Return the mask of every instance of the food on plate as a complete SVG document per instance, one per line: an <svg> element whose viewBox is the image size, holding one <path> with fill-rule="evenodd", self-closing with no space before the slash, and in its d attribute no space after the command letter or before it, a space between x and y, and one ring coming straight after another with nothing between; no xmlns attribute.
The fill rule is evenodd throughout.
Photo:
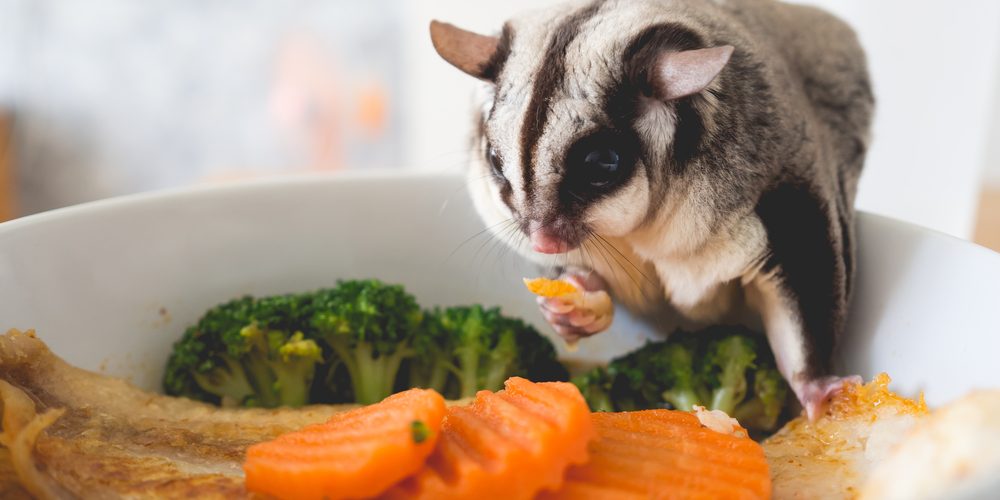
<svg viewBox="0 0 1000 500"><path fill-rule="evenodd" d="M469 405L450 407L444 421L437 446L422 469L393 488L385 495L389 498L415 498L438 499L480 498L529 499L542 490L558 488L562 483L565 471L569 466L587 461L587 447L593 435L593 426L587 405L574 385L564 382L535 383L515 377L506 381L504 390L496 392L480 391Z"/></svg>
<svg viewBox="0 0 1000 500"><path fill-rule="evenodd" d="M0 480L4 498L28 497L250 498L256 489L283 496L307 497L312 495L300 488L317 484L318 475L347 477L337 495L367 495L349 485L382 488L402 476L412 474L391 486L380 496L442 498L471 495L529 499L543 491L558 492L567 480L586 486L606 477L576 473L598 449L616 450L621 442L641 442L651 448L633 450L610 464L624 464L643 456L675 456L658 449L669 436L670 446L705 454L713 441L719 463L747 460L731 443L750 440L704 428L695 415L671 416L666 421L694 422L699 430L676 432L670 426L640 415L609 438L593 431L603 417L592 414L575 385L559 382L535 383L516 377L506 380L505 389L494 393L482 390L471 403L453 402L443 411L441 398L426 390L408 391L373 406L312 406L295 409L221 408L206 403L144 392L124 381L74 368L56 357L31 333L12 331L0 338L0 395L4 409ZM653 481L664 480L655 467L646 467ZM647 488L674 488L659 482L644 482ZM715 441L702 439L700 432L712 432ZM281 456L280 465L266 458ZM621 417L628 414L608 414L608 419ZM312 446L322 442L330 448ZM391 447L404 442L404 449Z"/></svg>
<svg viewBox="0 0 1000 500"><path fill-rule="evenodd" d="M1000 488L1000 390L978 390L935 411L917 423L899 444L893 448L887 457L876 465L861 491L861 499L911 500L941 498L995 498Z"/></svg>
<svg viewBox="0 0 1000 500"><path fill-rule="evenodd" d="M672 498L769 498L771 486L767 463L760 445L747 437L745 432L740 436L715 431L703 425L693 413L669 410L645 410L632 412L600 412L592 414L596 437L589 447L590 458L587 463L569 468L562 489L541 495L542 499L635 499L667 497Z"/></svg>
<svg viewBox="0 0 1000 500"><path fill-rule="evenodd" d="M889 376L881 374L868 384L847 383L843 391L833 397L825 413L813 422L801 415L763 442L764 452L770 465L775 499L809 498L840 499L855 498L876 465L890 455L893 448L903 441L908 431L930 413L922 397L915 400L900 396L888 390ZM906 477L898 480L908 481L914 478Z"/></svg>
<svg viewBox="0 0 1000 500"><path fill-rule="evenodd" d="M311 406L297 409L223 408L191 400L146 393L121 380L75 369L53 355L32 333L12 331L0 338L0 396L3 406L0 464L0 490L4 497L180 497L239 498L248 496L242 467L248 449L286 434L331 440L339 451L349 446L364 476L383 478L380 489L395 480L388 474L410 475L390 485L384 495L437 497L497 492L508 497L529 497L543 491L546 497L580 498L645 496L670 492L693 496L766 496L769 487L773 498L904 498L966 491L954 485L990 483L1000 465L995 449L1000 436L994 416L1000 409L1000 394L979 392L930 416L923 399L907 399L888 391L889 378L883 374L867 385L849 384L831 402L815 422L799 416L761 444L768 468L762 469L746 429L725 413L699 408L694 413L665 410L590 413L580 392L568 383L535 383L512 377L501 392L481 391L468 407L452 402L442 418L440 398L389 399L415 411L377 411L378 404L355 413L404 424L394 437L377 425L347 429L322 422L351 422L349 417L334 417L358 406ZM434 448L425 456L403 450L381 455L375 466L366 469L357 451L387 446L401 435L412 450ZM316 464L316 468L348 466L346 460ZM276 452L299 454L295 440ZM270 479L282 485L289 483L278 470ZM311 458L322 458L330 452L311 450ZM433 394L429 391L411 391L408 395Z"/></svg>
<svg viewBox="0 0 1000 500"><path fill-rule="evenodd" d="M375 496L421 468L437 442L446 407L444 398L434 390L411 389L393 395L378 403L334 415L326 422L310 426L249 447L244 467L247 490L280 498L315 499L361 498Z"/></svg>
<svg viewBox="0 0 1000 500"><path fill-rule="evenodd" d="M259 298L243 297L212 308L176 342L164 375L164 389L167 394L227 405L270 407L325 403L375 403L397 391L415 387L432 388L450 398L474 395L478 389L497 390L509 376L527 376L535 380L565 380L568 376L549 341L528 324L502 315L499 309L486 309L479 305L424 311L403 287L374 280L341 281L336 287L312 292Z"/></svg>
<svg viewBox="0 0 1000 500"><path fill-rule="evenodd" d="M53 354L32 332L11 331L0 337L0 397L3 403L3 429L10 466L17 472L19 485L0 485L5 497L16 495L17 488L41 496L72 496L86 498L128 497L137 498L190 497L209 498L237 498L245 495L241 465L247 446L323 421L353 405L313 406L296 409L222 408L188 399L147 393L122 380L72 367Z"/></svg>
<svg viewBox="0 0 1000 500"><path fill-rule="evenodd" d="M594 411L619 411L668 407L688 411L697 405L712 410L720 410L736 418L743 426L756 431L774 431L788 400L788 387L777 370L767 342L756 333L737 327L718 327L691 333L675 333L665 341L647 343L644 347L612 361L605 367L599 367L573 378Z"/></svg>

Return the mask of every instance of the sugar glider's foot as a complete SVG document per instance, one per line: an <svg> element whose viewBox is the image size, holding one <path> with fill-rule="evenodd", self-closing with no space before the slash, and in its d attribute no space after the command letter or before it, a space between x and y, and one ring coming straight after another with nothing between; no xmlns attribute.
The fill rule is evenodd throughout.
<svg viewBox="0 0 1000 500"><path fill-rule="evenodd" d="M611 324L613 317L610 297L606 290L607 284L593 272L570 272L559 278L571 283L584 292L582 297L571 298L555 297L550 298L538 297L537 301L544 317L562 338L571 345L582 339L605 331Z"/></svg>
<svg viewBox="0 0 1000 500"><path fill-rule="evenodd" d="M859 376L855 375L846 377L834 376L822 377L806 381L793 389L806 412L809 421L815 421L825 412L832 397L839 393L845 388L845 384L861 384L864 380Z"/></svg>

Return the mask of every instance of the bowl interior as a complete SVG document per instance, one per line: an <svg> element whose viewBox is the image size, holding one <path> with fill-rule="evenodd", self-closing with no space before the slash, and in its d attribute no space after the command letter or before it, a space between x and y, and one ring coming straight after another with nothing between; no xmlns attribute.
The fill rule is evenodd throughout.
<svg viewBox="0 0 1000 500"><path fill-rule="evenodd" d="M158 389L164 363L172 344L208 307L244 294L262 295L309 290L334 284L337 279L374 277L406 285L424 306L478 303L497 306L548 330L520 278L539 274L484 229L458 176L371 174L284 179L126 197L45 213L0 225L0 328L33 328L60 355L76 365L125 377L144 388ZM990 369L1000 344L996 319L1000 298L1000 256L979 247L888 219L862 213L858 220L859 271L850 327L841 358L842 369L869 377L882 370L891 374L902 391L925 390L930 404L942 403L974 387L1000 386L1000 371ZM584 342L578 352L563 355L581 362L597 362L630 350L657 333L625 314L618 315L611 331Z"/></svg>

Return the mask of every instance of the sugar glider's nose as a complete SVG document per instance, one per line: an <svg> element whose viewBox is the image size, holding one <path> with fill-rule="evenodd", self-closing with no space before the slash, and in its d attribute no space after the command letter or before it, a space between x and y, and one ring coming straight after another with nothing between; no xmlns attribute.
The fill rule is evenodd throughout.
<svg viewBox="0 0 1000 500"><path fill-rule="evenodd" d="M545 254L560 254L568 252L572 249L570 243L558 235L553 229L542 224L539 222L533 221L528 224L528 236L534 251Z"/></svg>

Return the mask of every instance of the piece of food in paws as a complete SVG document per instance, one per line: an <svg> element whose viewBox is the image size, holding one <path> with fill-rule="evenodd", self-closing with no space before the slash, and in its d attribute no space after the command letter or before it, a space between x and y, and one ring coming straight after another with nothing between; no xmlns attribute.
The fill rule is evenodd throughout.
<svg viewBox="0 0 1000 500"><path fill-rule="evenodd" d="M613 315L614 306L609 294L605 290L591 291L583 290L567 280L562 279L534 278L536 279L523 278L524 284L531 293L547 299L557 299L566 306L567 310L575 310L583 313L592 319L594 323L608 320ZM567 347L573 351L577 346L577 342L566 342Z"/></svg>
<svg viewBox="0 0 1000 500"><path fill-rule="evenodd" d="M576 387L564 382L535 383L514 376L506 382L504 390L495 393L480 391L473 402L466 406L454 406L448 409L437 446L422 469L387 492L387 498L461 499L468 498L530 499L543 490L560 488L567 467L587 461L587 447L593 435L593 425L588 407Z"/></svg>
<svg viewBox="0 0 1000 500"><path fill-rule="evenodd" d="M590 446L590 461L568 469L563 487L555 492L547 492L540 497L547 500L566 499L693 498L769 498L772 485L762 446L747 437L744 429L737 427L743 433L719 432L704 425L695 413L670 410L647 410L621 413L600 412L592 414L596 435ZM714 415L705 418L719 418Z"/></svg>
<svg viewBox="0 0 1000 500"><path fill-rule="evenodd" d="M843 391L832 399L825 414L812 423L803 415L791 421L778 432L762 443L771 469L773 484L773 499L799 498L807 491L809 498L840 499L855 498L876 465L890 455L892 448L902 441L908 430L928 415L928 410L922 396L915 400L906 398L894 393L887 388L891 378L885 374L880 374L867 384L848 384Z"/></svg>
<svg viewBox="0 0 1000 500"><path fill-rule="evenodd" d="M995 498L1000 487L1000 390L980 390L971 393L935 411L929 416L916 424L885 460L875 467L860 495L861 499L913 500L939 498Z"/></svg>
<svg viewBox="0 0 1000 500"><path fill-rule="evenodd" d="M613 303L608 293L602 290L594 291L589 291L581 289L569 281L562 279L534 278L536 279L523 278L525 285L530 292L541 297L560 299L576 309L588 311L598 319L613 314Z"/></svg>
<svg viewBox="0 0 1000 500"><path fill-rule="evenodd" d="M571 298L582 292L575 285L565 280L555 279L555 280L542 277L533 279L523 278L525 285L531 293L542 297L551 298Z"/></svg>
<svg viewBox="0 0 1000 500"><path fill-rule="evenodd" d="M335 415L326 422L310 426L249 447L243 467L248 491L289 499L333 499L370 497L381 493L397 482L417 471L434 448L446 409L445 399L434 390L411 389L386 398L378 403Z"/></svg>

